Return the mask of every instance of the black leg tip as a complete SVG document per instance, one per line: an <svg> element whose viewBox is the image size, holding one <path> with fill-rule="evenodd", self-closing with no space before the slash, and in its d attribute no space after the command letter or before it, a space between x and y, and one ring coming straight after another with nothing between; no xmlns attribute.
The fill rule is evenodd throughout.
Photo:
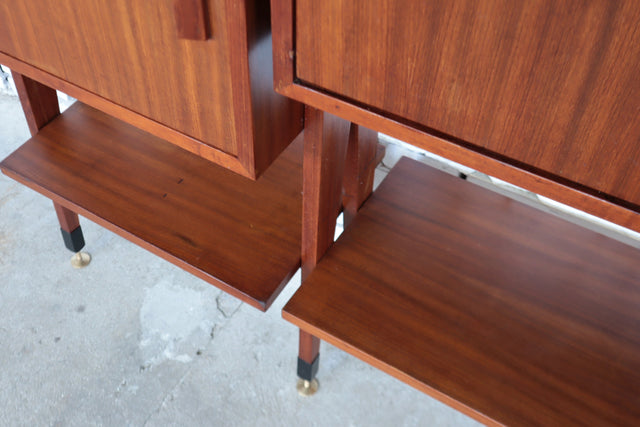
<svg viewBox="0 0 640 427"><path fill-rule="evenodd" d="M303 380L310 381L314 380L318 371L319 365L319 353L311 364L299 358L298 357L297 376Z"/></svg>
<svg viewBox="0 0 640 427"><path fill-rule="evenodd" d="M66 231L62 229L61 230L62 235L64 242L66 248L73 252L79 252L85 245L83 234L80 226L79 226L71 232Z"/></svg>

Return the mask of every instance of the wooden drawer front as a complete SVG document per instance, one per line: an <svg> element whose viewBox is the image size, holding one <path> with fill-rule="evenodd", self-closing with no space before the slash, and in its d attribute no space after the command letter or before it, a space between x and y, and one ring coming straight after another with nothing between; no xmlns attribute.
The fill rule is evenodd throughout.
<svg viewBox="0 0 640 427"><path fill-rule="evenodd" d="M634 204L640 205L640 11L637 0L500 1L496 0L297 0L295 4L296 76L306 84L326 90L410 123L422 130L434 130L496 157L560 181L567 180Z"/></svg>
<svg viewBox="0 0 640 427"><path fill-rule="evenodd" d="M239 153L234 123L229 52L229 35L225 32L225 0L212 0L208 2L208 20L214 36L206 41L187 40L178 38L173 0L25 0L21 1L5 1L0 4L0 51L143 116L205 143L233 156Z"/></svg>

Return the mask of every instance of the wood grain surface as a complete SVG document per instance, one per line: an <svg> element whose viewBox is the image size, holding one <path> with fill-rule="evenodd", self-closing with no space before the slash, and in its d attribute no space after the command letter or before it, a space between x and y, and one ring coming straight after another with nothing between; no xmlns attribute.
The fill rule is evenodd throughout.
<svg viewBox="0 0 640 427"><path fill-rule="evenodd" d="M3 172L66 207L115 232L258 308L265 310L300 265L302 165L302 139L291 145L258 181L251 181L85 105L77 103L48 125L0 164Z"/></svg>
<svg viewBox="0 0 640 427"><path fill-rule="evenodd" d="M378 143L378 134L374 131L351 123L345 168L342 200L343 208L343 218L344 226L347 227L355 216L358 210L370 195L373 189L375 170L382 160L385 153L385 147Z"/></svg>
<svg viewBox="0 0 640 427"><path fill-rule="evenodd" d="M12 76L30 132L32 136L39 132L39 130L60 114L60 112L57 94L55 90L16 72L12 72Z"/></svg>
<svg viewBox="0 0 640 427"><path fill-rule="evenodd" d="M272 91L272 66L268 3L256 1L212 0L194 2L206 26L216 29L215 39L191 40L181 38L176 28L176 12L174 0L144 1L117 0L106 2L98 0L31 0L22 2L0 2L0 61L9 67L192 152L251 178L259 176L302 129L302 106Z"/></svg>
<svg viewBox="0 0 640 427"><path fill-rule="evenodd" d="M305 110L303 194L302 221L302 276L304 280L334 241L336 221L342 209L343 181L345 164L349 139L350 123L337 117L312 108L308 106Z"/></svg>
<svg viewBox="0 0 640 427"><path fill-rule="evenodd" d="M303 171L302 230L301 255L301 267L302 281L308 276L334 241L336 221L342 207L343 188L346 159L351 125L346 121L310 107L305 107ZM319 355L320 343L319 339L303 330L299 330L299 359L311 365Z"/></svg>
<svg viewBox="0 0 640 427"><path fill-rule="evenodd" d="M296 76L303 81L458 139L488 151L636 204L640 204L640 173L637 164L640 154L640 41L640 10L635 0L554 1L514 2L495 0L479 2L472 0L436 1L373 0L337 1L296 0Z"/></svg>
<svg viewBox="0 0 640 427"><path fill-rule="evenodd" d="M231 56L233 73L238 74L243 70L248 68L248 74L245 80L234 78L234 94L244 94L245 100L249 100L250 104L245 106L238 100L236 110L236 125L243 123L252 132L246 138L254 143L239 145L241 161L254 171L254 176L259 176L302 130L304 122L304 106L300 103L276 93L273 89L273 78L272 40L270 22L270 6L268 1L246 1L226 0L231 5L228 9L243 7L242 11L230 14L230 18L236 16L236 21L228 20L227 24L230 29L237 29L244 17L246 28L246 54L243 58L239 55L241 51L234 48ZM236 31L231 31L233 46L242 44L242 40L236 39L243 35ZM247 111L251 111L251 123L247 122Z"/></svg>
<svg viewBox="0 0 640 427"><path fill-rule="evenodd" d="M214 141L216 146L227 153L236 154L237 148L232 110L231 76L227 32L221 31L213 42L184 41L176 33L173 0L155 2L119 0L106 2L93 0L39 0L19 2L2 2L0 17L0 50L40 69L88 90L153 120L167 125L199 140ZM214 0L210 6L210 18L216 28L226 28L223 24L225 9L224 0Z"/></svg>
<svg viewBox="0 0 640 427"><path fill-rule="evenodd" d="M79 219L77 214L62 206L54 202L54 207L61 229L69 233L73 231L80 226Z"/></svg>
<svg viewBox="0 0 640 427"><path fill-rule="evenodd" d="M409 159L400 161L285 307L283 316L300 328L360 358L485 423L515 425L639 425L640 416L640 251Z"/></svg>

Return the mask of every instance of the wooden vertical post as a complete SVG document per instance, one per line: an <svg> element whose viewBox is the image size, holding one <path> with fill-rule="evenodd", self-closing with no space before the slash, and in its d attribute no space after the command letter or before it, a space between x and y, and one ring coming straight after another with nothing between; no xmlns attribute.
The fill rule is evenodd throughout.
<svg viewBox="0 0 640 427"><path fill-rule="evenodd" d="M345 226L351 221L362 204L372 192L374 171L384 153L384 149L377 144L377 132L366 129L310 107L305 107L303 179L302 281L306 279L333 242L337 217L344 205L345 219ZM298 387L301 394L312 394L314 381L318 370L320 339L300 329L298 363L298 375L304 385Z"/></svg>
<svg viewBox="0 0 640 427"><path fill-rule="evenodd" d="M310 107L306 107L305 116L303 174L303 199L302 262L302 276L304 280L312 270L333 241L336 221L341 209L343 177L350 126L349 122Z"/></svg>
<svg viewBox="0 0 640 427"><path fill-rule="evenodd" d="M350 127L349 122L310 107L305 107L305 116L303 174L302 280L304 281L333 242L336 220L341 210L343 178ZM315 378L319 364L319 339L300 329L298 364L298 376L309 385Z"/></svg>
<svg viewBox="0 0 640 427"><path fill-rule="evenodd" d="M60 114L56 91L49 87L18 73L12 71L12 75L31 135L37 134L43 127ZM65 245L70 250L74 252L80 251L84 246L84 239L77 214L70 210L54 202L54 207L61 227L61 231Z"/></svg>
<svg viewBox="0 0 640 427"><path fill-rule="evenodd" d="M60 114L56 92L55 90L27 77L12 71L12 75L31 135L35 135L44 126Z"/></svg>
<svg viewBox="0 0 640 427"><path fill-rule="evenodd" d="M373 189L375 169L382 159L385 151L383 146L378 143L377 132L371 130L354 124L351 124L344 177L344 191L342 203L343 203L344 226L347 227L351 222L355 216L358 210L370 195Z"/></svg>

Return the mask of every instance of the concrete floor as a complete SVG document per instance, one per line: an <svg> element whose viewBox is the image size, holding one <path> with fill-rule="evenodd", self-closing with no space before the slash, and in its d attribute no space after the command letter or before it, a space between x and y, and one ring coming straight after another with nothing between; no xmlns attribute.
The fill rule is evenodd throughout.
<svg viewBox="0 0 640 427"><path fill-rule="evenodd" d="M265 315L89 221L81 220L92 262L85 270L73 270L69 263L70 254L63 246L50 200L1 175L0 183L0 425L123 426L165 425L214 426L304 426L308 425L329 426L462 426L475 424L472 420L324 342L321 349L320 392L309 399L298 396L295 389L297 329L281 319L281 308L299 285L299 274ZM2 159L28 138L28 130L16 97L0 95L0 155Z"/></svg>

